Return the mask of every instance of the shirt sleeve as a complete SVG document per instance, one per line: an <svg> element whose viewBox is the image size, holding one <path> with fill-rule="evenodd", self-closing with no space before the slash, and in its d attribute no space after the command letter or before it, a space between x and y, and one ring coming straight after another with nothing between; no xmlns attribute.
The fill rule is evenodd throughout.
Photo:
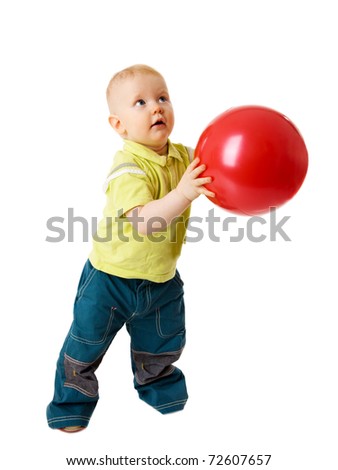
<svg viewBox="0 0 338 470"><path fill-rule="evenodd" d="M136 206L143 206L154 199L153 189L145 172L136 165L132 165L121 168L115 169L108 178L106 194L109 200L109 205L114 213L113 215L121 217L122 216Z"/></svg>

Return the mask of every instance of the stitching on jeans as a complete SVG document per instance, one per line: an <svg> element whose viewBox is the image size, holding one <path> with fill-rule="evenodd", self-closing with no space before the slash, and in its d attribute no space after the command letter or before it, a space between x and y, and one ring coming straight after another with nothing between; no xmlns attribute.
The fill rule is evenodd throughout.
<svg viewBox="0 0 338 470"><path fill-rule="evenodd" d="M71 330L70 336L75 340L81 343L86 344L93 345L97 345L101 344L105 342L108 336L115 314L116 313L114 313L116 309L117 308L113 307L111 309L111 313L109 319L105 332L103 336L100 340L90 340L74 335L72 331Z"/></svg>
<svg viewBox="0 0 338 470"><path fill-rule="evenodd" d="M99 365L101 361L103 356L99 356L99 358L92 362L85 362L75 359L64 353L64 362L65 378L64 387L72 388L80 392L89 397L96 397L98 394L98 384L97 380L95 376L95 371ZM83 372L86 374L82 377Z"/></svg>
<svg viewBox="0 0 338 470"><path fill-rule="evenodd" d="M154 407L158 410L168 408L181 404L185 404L187 401L187 399L182 399L184 400L180 400L173 402L171 402L164 404L156 406Z"/></svg>
<svg viewBox="0 0 338 470"><path fill-rule="evenodd" d="M179 353L181 354L184 348L180 348L179 350L174 351L170 351L159 353L152 353L144 351L141 351L133 349L132 350L133 353L138 353L151 356L171 355L176 355Z"/></svg>
<svg viewBox="0 0 338 470"><path fill-rule="evenodd" d="M157 308L156 311L156 329L159 336L163 338L171 338L176 336L180 336L184 335L185 332L185 328L186 327L182 326L176 331L172 333L166 334L162 331L161 324L161 312L160 308Z"/></svg>
<svg viewBox="0 0 338 470"><path fill-rule="evenodd" d="M95 363L97 359L91 362L86 362L80 361L69 356L68 354L64 353L64 357L70 362L74 363L75 364L87 366L91 365Z"/></svg>
<svg viewBox="0 0 338 470"><path fill-rule="evenodd" d="M78 415L67 415L69 416L65 416L48 419L48 423L52 423L61 422L65 420L72 420L81 419L85 420L89 422L90 418L86 416Z"/></svg>
<svg viewBox="0 0 338 470"><path fill-rule="evenodd" d="M64 385L66 387L74 389L91 398L98 396L97 395L97 393L94 394L89 392L82 388L74 384L70 384L69 382L65 382Z"/></svg>
<svg viewBox="0 0 338 470"><path fill-rule="evenodd" d="M171 365L169 369L168 367L168 371L160 375L160 377L156 377L153 379L144 381L140 379L139 374L138 372L135 373L135 377L136 381L139 385L144 385L156 380L159 378L161 379L168 376L172 374L175 369L175 366Z"/></svg>
<svg viewBox="0 0 338 470"><path fill-rule="evenodd" d="M98 271L94 268L93 267L90 273L89 273L87 278L83 285L79 290L77 300L78 302L83 296L84 292L90 283L92 279L97 272Z"/></svg>

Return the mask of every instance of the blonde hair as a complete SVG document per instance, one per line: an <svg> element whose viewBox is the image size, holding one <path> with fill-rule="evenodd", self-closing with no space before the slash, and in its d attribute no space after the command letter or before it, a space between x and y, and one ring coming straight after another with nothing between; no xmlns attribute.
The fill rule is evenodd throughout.
<svg viewBox="0 0 338 470"><path fill-rule="evenodd" d="M124 80L128 78L133 77L138 74L144 74L155 75L164 78L158 71L151 67L147 65L141 64L135 64L120 71L114 74L109 83L106 90L106 97L109 109L111 114L113 114L112 103L112 98L115 85Z"/></svg>

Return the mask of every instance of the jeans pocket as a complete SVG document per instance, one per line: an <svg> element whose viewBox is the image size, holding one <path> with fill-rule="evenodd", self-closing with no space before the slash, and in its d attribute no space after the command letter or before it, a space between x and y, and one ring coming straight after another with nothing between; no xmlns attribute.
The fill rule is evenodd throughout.
<svg viewBox="0 0 338 470"><path fill-rule="evenodd" d="M172 310L168 311L162 308L158 308L156 311L156 327L158 335L163 338L169 338L180 334L183 335L185 331L185 326L184 313L183 315L176 311Z"/></svg>
<svg viewBox="0 0 338 470"><path fill-rule="evenodd" d="M89 260L87 260L82 272L78 286L76 297L75 301L80 300L86 288L90 283L92 279L96 273L96 269L92 266Z"/></svg>
<svg viewBox="0 0 338 470"><path fill-rule="evenodd" d="M85 344L92 345L99 345L106 342L110 338L110 334L114 318L115 308L113 307L105 311L101 310L97 310L94 308L86 308L82 300L82 307L77 304L79 308L75 310L74 318L70 333L72 339Z"/></svg>
<svg viewBox="0 0 338 470"><path fill-rule="evenodd" d="M177 274L171 281L168 291L170 292L170 296L165 303L156 308L156 329L159 336L163 338L168 338L185 333L185 314L184 295L182 282Z"/></svg>
<svg viewBox="0 0 338 470"><path fill-rule="evenodd" d="M100 345L106 342L112 333L112 328L116 307L112 307L106 291L105 286L105 275L87 263L84 269L83 274L80 280L78 291L74 305L74 316L70 334L73 340L91 345Z"/></svg>
<svg viewBox="0 0 338 470"><path fill-rule="evenodd" d="M157 334L162 338L170 338L179 335L185 335L185 315L184 298L183 283L177 271L175 277L169 281L170 283L168 287L166 298L166 302L156 308L156 326Z"/></svg>

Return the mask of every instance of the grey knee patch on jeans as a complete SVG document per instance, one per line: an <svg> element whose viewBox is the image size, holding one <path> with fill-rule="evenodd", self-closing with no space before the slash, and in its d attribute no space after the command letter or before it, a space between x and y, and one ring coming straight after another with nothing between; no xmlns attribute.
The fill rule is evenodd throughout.
<svg viewBox="0 0 338 470"><path fill-rule="evenodd" d="M154 381L171 374L175 368L172 364L180 358L182 351L182 349L177 351L158 354L154 354L132 350L132 354L135 366L135 379L138 384L143 385Z"/></svg>
<svg viewBox="0 0 338 470"><path fill-rule="evenodd" d="M96 397L98 394L98 382L95 373L96 370L102 360L102 357L91 363L79 361L65 354L64 357L64 366L66 379L63 386L76 389L83 394L89 397Z"/></svg>

